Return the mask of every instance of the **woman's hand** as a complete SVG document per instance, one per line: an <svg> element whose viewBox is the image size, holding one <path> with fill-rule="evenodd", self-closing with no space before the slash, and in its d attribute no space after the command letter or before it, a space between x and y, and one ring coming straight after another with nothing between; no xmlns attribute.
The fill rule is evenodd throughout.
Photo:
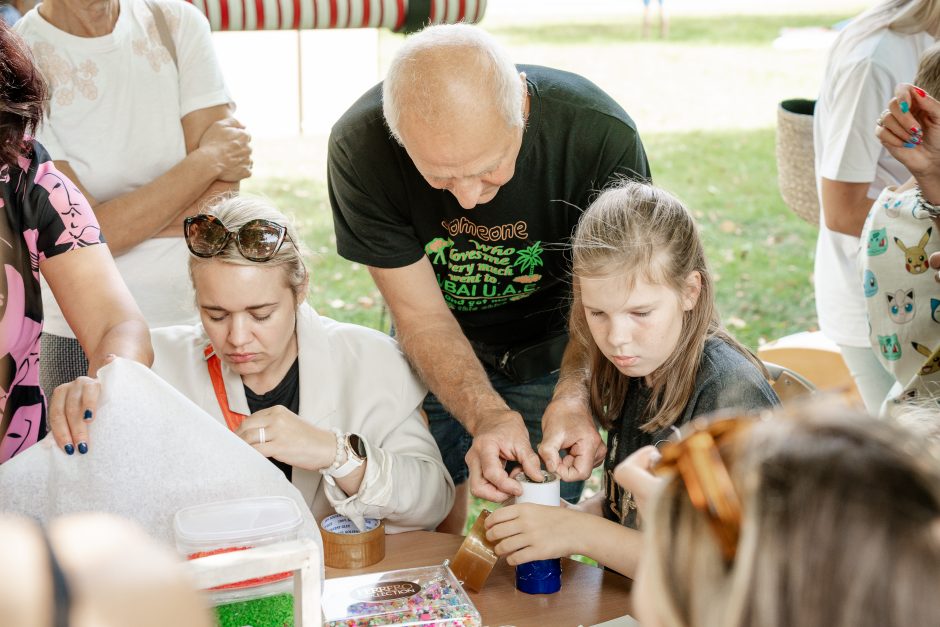
<svg viewBox="0 0 940 627"><path fill-rule="evenodd" d="M895 91L895 96L889 103L888 108L878 122L876 135L888 152L901 163L913 174L925 200L936 205L940 205L940 103L918 87L908 84L899 84ZM930 254L929 265L934 270L940 269L940 252ZM935 280L940 282L940 273L935 273Z"/></svg>
<svg viewBox="0 0 940 627"><path fill-rule="evenodd" d="M928 95L921 89L910 84L899 84L895 91L895 97L891 99L885 112L879 120L876 129L876 136L889 153L909 170L921 185L932 182L940 187L940 102ZM929 199L935 203L940 203L940 199Z"/></svg>
<svg viewBox="0 0 940 627"><path fill-rule="evenodd" d="M218 179L227 182L236 182L251 176L252 163L250 142L251 136L237 119L229 117L211 124L201 138L198 149L210 155L213 161L219 169Z"/></svg>
<svg viewBox="0 0 940 627"><path fill-rule="evenodd" d="M645 446L631 454L615 468L613 475L614 480L622 487L631 493L637 505L637 509L641 517L645 517L648 512L648 506L651 495L664 481L651 473L653 465L661 458L659 451L653 446Z"/></svg>
<svg viewBox="0 0 940 627"><path fill-rule="evenodd" d="M101 386L97 379L89 376L81 376L71 382L60 385L54 391L48 405L48 419L49 429L57 445L69 455L73 455L76 450L83 455L89 451L90 438L88 432L88 425L94 421ZM108 352L101 361L101 368L115 360L117 355ZM152 351L148 356L152 362ZM137 358L142 364L146 360ZM150 349L148 336L147 349ZM95 366L94 373L99 368ZM149 360L145 365L149 366Z"/></svg>
<svg viewBox="0 0 940 627"><path fill-rule="evenodd" d="M586 515L572 508L540 505L526 503L503 507L490 514L485 522L487 540L495 543L495 550L498 556L507 556L507 564L516 565L536 560L556 558L579 552L577 548L577 539L584 527L580 523Z"/></svg>
<svg viewBox="0 0 940 627"><path fill-rule="evenodd" d="M266 457L271 457L295 467L310 470L319 470L332 464L336 455L337 444L335 434L331 431L321 429L307 423L295 414L282 406L275 406L252 414L243 421L236 434ZM261 428L264 432L264 443L261 442Z"/></svg>
<svg viewBox="0 0 940 627"><path fill-rule="evenodd" d="M100 385L96 378L81 376L71 382L60 385L54 391L49 403L48 416L49 428L57 445L69 455L73 455L76 450L81 454L87 454L89 447L88 425L94 420L100 389Z"/></svg>

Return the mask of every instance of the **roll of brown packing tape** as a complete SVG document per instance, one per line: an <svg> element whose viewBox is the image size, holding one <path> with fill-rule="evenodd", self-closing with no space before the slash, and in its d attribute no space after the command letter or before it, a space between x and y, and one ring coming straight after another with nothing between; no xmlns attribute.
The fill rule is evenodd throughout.
<svg viewBox="0 0 940 627"><path fill-rule="evenodd" d="M323 519L320 526L324 550L324 562L327 567L349 569L360 568L371 565L383 559L385 555L385 527L381 520L365 519L366 527L364 531L360 531L350 519L339 514L333 514Z"/></svg>
<svg viewBox="0 0 940 627"><path fill-rule="evenodd" d="M494 545L486 539L484 523L491 511L483 509L454 557L450 566L453 573L463 584L466 588L479 593L498 560Z"/></svg>

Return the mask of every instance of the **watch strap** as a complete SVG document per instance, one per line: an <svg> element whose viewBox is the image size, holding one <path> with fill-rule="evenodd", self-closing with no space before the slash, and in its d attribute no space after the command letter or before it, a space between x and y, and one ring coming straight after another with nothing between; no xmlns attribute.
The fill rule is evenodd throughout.
<svg viewBox="0 0 940 627"><path fill-rule="evenodd" d="M924 198L923 193L918 185L916 188L916 197L920 207L932 218L940 218L940 205L931 203Z"/></svg>
<svg viewBox="0 0 940 627"><path fill-rule="evenodd" d="M329 479L342 478L352 473L365 462L365 456L358 451L351 441L354 437L361 444L362 441L359 435L346 433L343 436L343 449L345 452L346 461L337 466L333 465L320 471L323 475Z"/></svg>

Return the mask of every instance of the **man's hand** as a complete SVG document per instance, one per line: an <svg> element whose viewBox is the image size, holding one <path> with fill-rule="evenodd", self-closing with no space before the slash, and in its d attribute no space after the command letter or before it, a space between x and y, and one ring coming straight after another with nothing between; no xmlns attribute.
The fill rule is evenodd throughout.
<svg viewBox="0 0 940 627"><path fill-rule="evenodd" d="M539 458L531 448L528 432L519 413L509 410L488 416L475 431L472 445L465 458L469 470L470 490L474 496L496 502L501 502L514 495L521 495L522 491L519 482L511 478L505 469L505 461L516 461L520 463L525 474L533 480L542 481L542 476Z"/></svg>
<svg viewBox="0 0 940 627"><path fill-rule="evenodd" d="M542 420L543 438L538 448L539 454L544 461L548 470L557 474L562 481L577 481L587 479L595 467L602 462L606 453L606 448L595 426L589 409L583 400L574 398L556 398L547 407ZM565 449L568 454L562 459L558 453Z"/></svg>

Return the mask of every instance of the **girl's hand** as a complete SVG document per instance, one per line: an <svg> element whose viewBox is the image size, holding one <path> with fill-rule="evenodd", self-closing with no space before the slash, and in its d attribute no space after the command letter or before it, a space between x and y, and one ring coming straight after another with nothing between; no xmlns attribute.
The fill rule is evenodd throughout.
<svg viewBox="0 0 940 627"><path fill-rule="evenodd" d="M901 84L896 87L895 96L889 101L887 109L877 122L876 136L889 153L902 164L922 183L921 179L940 181L940 102L925 93L922 89L910 84Z"/></svg>
<svg viewBox="0 0 940 627"><path fill-rule="evenodd" d="M940 284L940 252L934 252L929 255L928 262L931 269L935 271L934 278Z"/></svg>
<svg viewBox="0 0 940 627"><path fill-rule="evenodd" d="M69 455L73 455L77 451L84 456L89 449L88 425L93 421L100 391L100 385L97 379L86 376L81 376L71 382L56 387L49 403L48 418L49 428L57 445Z"/></svg>
<svg viewBox="0 0 940 627"><path fill-rule="evenodd" d="M536 560L556 558L579 552L577 540L580 529L579 521L585 515L571 508L528 504L520 504L501 508L490 514L485 523L487 539L495 543L495 550L498 556L507 556L507 564L516 565Z"/></svg>
<svg viewBox="0 0 940 627"><path fill-rule="evenodd" d="M650 496L664 481L651 473L653 465L662 457L655 446L646 446L631 454L614 469L613 479L622 487L631 493L637 505L637 510L642 518L647 515Z"/></svg>
<svg viewBox="0 0 940 627"><path fill-rule="evenodd" d="M335 433L307 424L295 414L284 407L279 405L254 413L243 421L236 434L266 457L271 457L292 466L309 470L319 470L332 464L335 458L337 445ZM264 443L260 442L263 427Z"/></svg>

